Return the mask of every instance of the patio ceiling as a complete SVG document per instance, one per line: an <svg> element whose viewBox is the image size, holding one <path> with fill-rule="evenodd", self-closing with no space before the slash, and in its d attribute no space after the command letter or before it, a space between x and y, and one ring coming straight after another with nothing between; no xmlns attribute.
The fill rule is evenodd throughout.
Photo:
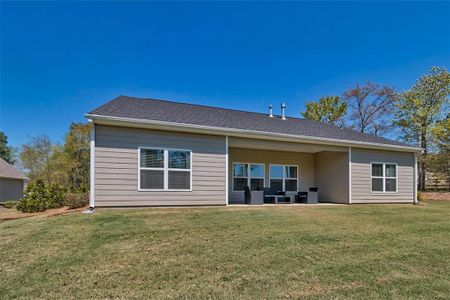
<svg viewBox="0 0 450 300"><path fill-rule="evenodd" d="M309 153L315 153L325 151L348 152L348 147L333 146L329 145L298 143L277 141L257 139L253 139L233 137L229 137L228 144L229 147L239 148L260 149L268 150L287 151L291 151Z"/></svg>

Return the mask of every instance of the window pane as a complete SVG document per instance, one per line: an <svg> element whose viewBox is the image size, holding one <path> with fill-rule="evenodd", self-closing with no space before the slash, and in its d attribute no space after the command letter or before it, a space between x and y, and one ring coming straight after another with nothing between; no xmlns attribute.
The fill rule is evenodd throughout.
<svg viewBox="0 0 450 300"><path fill-rule="evenodd" d="M234 190L237 191L243 191L245 186L249 185L248 184L247 178L234 178Z"/></svg>
<svg viewBox="0 0 450 300"><path fill-rule="evenodd" d="M169 177L168 180L169 189L190 189L190 171L169 171L168 174Z"/></svg>
<svg viewBox="0 0 450 300"><path fill-rule="evenodd" d="M383 190L383 179L381 178L372 178L372 191L377 192L382 192Z"/></svg>
<svg viewBox="0 0 450 300"><path fill-rule="evenodd" d="M386 192L396 192L396 179L386 179L385 184L386 184L385 189Z"/></svg>
<svg viewBox="0 0 450 300"><path fill-rule="evenodd" d="M272 165L274 166L270 166L270 177L273 178L283 178L283 167L278 165Z"/></svg>
<svg viewBox="0 0 450 300"><path fill-rule="evenodd" d="M248 177L247 164L234 164L233 175L233 176L238 177Z"/></svg>
<svg viewBox="0 0 450 300"><path fill-rule="evenodd" d="M381 164L372 164L372 176L381 176L379 177L383 176L383 165Z"/></svg>
<svg viewBox="0 0 450 300"><path fill-rule="evenodd" d="M297 167L290 166L286 166L285 169L286 178L297 178Z"/></svg>
<svg viewBox="0 0 450 300"><path fill-rule="evenodd" d="M262 179L251 179L251 184L250 189L253 191L259 191L263 190L264 184L264 180Z"/></svg>
<svg viewBox="0 0 450 300"><path fill-rule="evenodd" d="M141 170L140 173L140 188L143 189L163 189L164 187L164 172L161 170Z"/></svg>
<svg viewBox="0 0 450 300"><path fill-rule="evenodd" d="M264 166L262 165L252 165L254 164L250 165L250 177L264 177Z"/></svg>
<svg viewBox="0 0 450 300"><path fill-rule="evenodd" d="M386 177L396 177L396 165L391 164L387 164L385 165L386 171Z"/></svg>
<svg viewBox="0 0 450 300"><path fill-rule="evenodd" d="M190 152L188 151L184 151L170 150L168 151L169 161L169 168L182 169L190 169Z"/></svg>
<svg viewBox="0 0 450 300"><path fill-rule="evenodd" d="M141 149L140 152L140 163L141 167L158 168L163 168L164 166L164 152L163 150L153 149Z"/></svg>
<svg viewBox="0 0 450 300"><path fill-rule="evenodd" d="M286 191L297 191L297 180L288 179L285 181L285 185Z"/></svg>
<svg viewBox="0 0 450 300"><path fill-rule="evenodd" d="M277 191L282 191L282 179L271 179L270 182L270 186L272 190Z"/></svg>

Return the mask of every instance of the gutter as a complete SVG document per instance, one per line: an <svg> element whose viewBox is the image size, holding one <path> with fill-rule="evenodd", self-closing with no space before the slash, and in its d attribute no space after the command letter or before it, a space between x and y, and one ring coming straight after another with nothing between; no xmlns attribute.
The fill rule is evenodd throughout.
<svg viewBox="0 0 450 300"><path fill-rule="evenodd" d="M92 114L85 114L85 117L97 124L130 127L159 129L162 130L172 130L196 133L241 137L254 138L307 143L311 143L341 146L355 146L360 148L393 150L397 151L421 153L424 149L417 147L385 144L381 143L365 142L318 137L299 135L275 133L260 131L210 126L180 123L152 120L146 120L134 118L130 118L107 116Z"/></svg>

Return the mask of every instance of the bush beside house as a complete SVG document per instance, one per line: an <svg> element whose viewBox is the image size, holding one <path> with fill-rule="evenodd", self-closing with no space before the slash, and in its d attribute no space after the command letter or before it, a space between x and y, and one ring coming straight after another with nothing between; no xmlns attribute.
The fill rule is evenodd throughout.
<svg viewBox="0 0 450 300"><path fill-rule="evenodd" d="M65 203L63 203L71 209L83 207L87 205L89 201L88 193L67 193L65 196Z"/></svg>
<svg viewBox="0 0 450 300"><path fill-rule="evenodd" d="M16 207L19 211L26 212L41 212L47 209L58 208L62 207L66 205L70 208L78 208L87 205L88 201L87 193L78 193L68 192L66 188L61 185L57 184L46 185L43 180L36 180L36 182L30 184L27 188L23 199L17 203Z"/></svg>

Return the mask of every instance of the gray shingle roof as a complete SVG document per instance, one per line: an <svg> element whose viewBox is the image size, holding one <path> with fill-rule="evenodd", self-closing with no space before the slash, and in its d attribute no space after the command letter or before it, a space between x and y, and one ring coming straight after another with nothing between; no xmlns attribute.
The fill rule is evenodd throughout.
<svg viewBox="0 0 450 300"><path fill-rule="evenodd" d="M362 142L411 147L414 146L379 137L369 134L362 133L349 129L344 129L328 124L304 119L289 117L285 120L281 120L278 116L271 118L266 114L207 106L190 104L149 98L140 98L120 96L93 110L87 115L96 115L147 120L153 120L196 125L234 129L242 129L263 132L305 136L326 138L338 140Z"/></svg>
<svg viewBox="0 0 450 300"><path fill-rule="evenodd" d="M22 179L28 179L28 178L18 171L15 167L11 165L1 158L0 159L0 178Z"/></svg>

